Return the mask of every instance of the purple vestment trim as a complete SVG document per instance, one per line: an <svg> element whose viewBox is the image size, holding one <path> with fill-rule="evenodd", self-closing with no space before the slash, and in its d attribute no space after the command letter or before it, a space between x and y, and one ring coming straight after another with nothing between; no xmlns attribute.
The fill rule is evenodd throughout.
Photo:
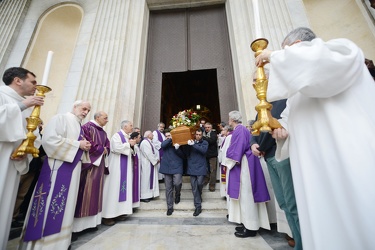
<svg viewBox="0 0 375 250"><path fill-rule="evenodd" d="M139 170L138 161L138 157L139 156L135 155L131 157L133 157L134 166L133 173L133 193L132 191L133 197L133 203L140 201L139 184Z"/></svg>
<svg viewBox="0 0 375 250"><path fill-rule="evenodd" d="M237 199L239 198L240 185L241 167L240 165L236 164L233 168L228 171L230 171L228 181L228 185L227 194L228 194L230 198Z"/></svg>
<svg viewBox="0 0 375 250"><path fill-rule="evenodd" d="M161 142L163 142L163 138L161 132L158 130L156 130L158 136L158 140ZM163 154L163 150L161 147L159 150L159 157L160 161L161 161Z"/></svg>
<svg viewBox="0 0 375 250"><path fill-rule="evenodd" d="M121 154L120 157L120 169L121 173L120 178L120 183L119 198L119 202L122 202L127 200L127 172L128 156ZM121 131L118 132L122 142L123 143L127 142L125 137Z"/></svg>
<svg viewBox="0 0 375 250"><path fill-rule="evenodd" d="M51 201L49 208L45 224L43 223L46 210L46 205L47 199L51 186L51 169L48 163L48 156L44 161L35 191L32 203L24 239L25 242L30 241L34 241L46 236L47 236L61 232L61 227L64 216L66 203L67 202L72 173L78 163L81 159L83 152L80 148L77 153L72 163L64 162L60 167L57 173ZM82 129L78 140L83 136Z"/></svg>
<svg viewBox="0 0 375 250"><path fill-rule="evenodd" d="M230 170L228 185L228 194L233 198L239 197L240 181L240 171L241 167L249 167L251 186L252 184L252 191L254 199L254 202L264 202L270 200L270 198L266 184L262 168L260 163L259 158L253 155L250 149L250 143L251 135L249 131L244 126L240 124L235 129L232 134L231 142L226 154L227 158L232 159L238 163ZM242 156L246 156L248 162L248 166L241 166Z"/></svg>

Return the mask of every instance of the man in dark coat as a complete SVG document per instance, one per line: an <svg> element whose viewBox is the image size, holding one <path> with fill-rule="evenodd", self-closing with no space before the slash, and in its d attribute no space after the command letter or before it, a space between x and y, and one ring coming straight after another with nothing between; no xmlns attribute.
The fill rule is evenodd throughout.
<svg viewBox="0 0 375 250"><path fill-rule="evenodd" d="M201 197L203 186L203 180L207 173L207 167L206 154L208 147L208 142L202 139L202 131L198 129L195 133L195 140L189 140L188 143L189 147L185 147L186 151L187 159L188 166L187 173L190 177L192 189L194 200L195 212L194 210L193 216L198 216L201 212L201 204L202 200Z"/></svg>
<svg viewBox="0 0 375 250"><path fill-rule="evenodd" d="M173 145L172 141L171 132L165 132L166 139L161 144L161 148L163 151L163 161L161 161L159 172L160 173L164 174L164 178L166 190L167 211L167 215L170 216L173 212L173 187L175 191L175 202L177 205L180 201L180 194L182 185L183 163L183 159L184 155L181 149L179 149L179 144Z"/></svg>

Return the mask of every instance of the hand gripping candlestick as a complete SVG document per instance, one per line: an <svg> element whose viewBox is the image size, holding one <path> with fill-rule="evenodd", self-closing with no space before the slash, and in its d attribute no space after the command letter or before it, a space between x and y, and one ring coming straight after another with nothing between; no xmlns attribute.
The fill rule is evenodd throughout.
<svg viewBox="0 0 375 250"><path fill-rule="evenodd" d="M39 151L38 149L34 147L34 142L36 138L36 137L33 132L37 128L41 121L40 116L40 114L41 106L35 106L30 116L31 117L26 118L27 122L27 126L26 127L28 131L26 140L25 138L20 146L13 152L12 157L15 158L21 157L25 154L32 154L33 157L38 157ZM46 96L43 94L48 93L52 89L47 86L41 85L37 85L36 87L38 91L39 92L35 96L40 96L44 98Z"/></svg>
<svg viewBox="0 0 375 250"><path fill-rule="evenodd" d="M273 118L271 114L272 104L268 103L266 99L267 90L268 86L268 80L264 70L263 64L262 66L257 67L256 80L253 86L257 94L257 98L261 101L255 108L258 113L257 121L253 124L252 129L252 135L258 135L262 132L269 132L274 129L282 127L277 119ZM251 45L251 49L255 52L255 58L266 48L268 44L268 39L260 38L253 41Z"/></svg>
<svg viewBox="0 0 375 250"><path fill-rule="evenodd" d="M40 115L41 106L36 105L31 113L30 117L26 118L27 122L26 128L28 131L26 135L27 137L21 144L17 149L15 149L12 155L12 158L18 158L22 157L26 154L32 154L32 156L36 158L39 154L39 150L34 147L34 142L36 137L33 133L41 122ZM43 76L42 85L36 85L37 92L36 96L45 97L45 93L52 91L50 87L46 86L52 60L53 52L49 50L47 57L44 74Z"/></svg>

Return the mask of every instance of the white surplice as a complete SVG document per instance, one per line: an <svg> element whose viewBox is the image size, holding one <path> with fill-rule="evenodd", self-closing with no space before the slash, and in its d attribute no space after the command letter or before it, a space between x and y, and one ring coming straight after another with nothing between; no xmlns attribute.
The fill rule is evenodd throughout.
<svg viewBox="0 0 375 250"><path fill-rule="evenodd" d="M59 169L64 162L73 162L73 161L80 147L79 137L81 130L80 119L72 113L69 113L56 115L51 119L43 130L42 145L48 157L48 162L51 169L51 188L47 197L46 208L49 208L51 201L57 174ZM81 161L79 161L72 173L65 210L60 233L41 238L40 240L28 242L23 242L23 235L21 235L20 249L49 249L53 250L60 249L67 249L70 244L76 203L78 192L81 168ZM83 162L89 162L89 157L87 152L83 152L82 159ZM25 221L24 230L26 229L32 203L30 204ZM44 218L44 226L47 216L47 211Z"/></svg>
<svg viewBox="0 0 375 250"><path fill-rule="evenodd" d="M228 196L228 200L227 204L228 208L228 221L236 223L242 223L249 230L257 230L261 227L265 229L270 229L270 224L268 218L267 210L265 202L255 203L254 204L254 200L250 178L250 173L248 165L248 161L246 155L244 155L241 160L240 187L239 195L239 199L233 199ZM230 170L236 165L236 161L231 159L227 158L225 153L225 157L223 157L223 165L227 166L227 184L230 174ZM229 148L232 135L228 135L226 140L224 144L228 144L227 149Z"/></svg>
<svg viewBox="0 0 375 250"><path fill-rule="evenodd" d="M290 159L304 249L372 249L375 245L375 238L372 230L375 219L375 191L374 186L375 170L375 83L364 63L363 53L355 44L345 39L337 39L326 42L315 38L312 42L302 42L272 53L268 94L268 100L271 101L288 98L287 107L281 116L281 124L290 132L287 140L278 142L276 158L280 160L290 155Z"/></svg>
<svg viewBox="0 0 375 250"><path fill-rule="evenodd" d="M158 170L159 164L157 163L159 159L158 151L154 148L154 151L152 147L154 147L152 143L147 137L140 143L141 159L141 199L146 199L160 196L159 195ZM151 163L154 167L153 178L153 185L150 189L151 180L150 176L151 176Z"/></svg>
<svg viewBox="0 0 375 250"><path fill-rule="evenodd" d="M102 217L107 219L116 217L127 214L132 214L133 212L132 194L133 174L133 162L132 155L135 153L131 146L128 142L123 143L119 134L115 133L110 140L110 144L111 152L109 156L109 175L105 175L104 179L103 198L103 202ZM120 182L121 173L120 164L120 160L121 154L128 156L127 163L126 197L126 201L119 202ZM125 137L128 141L129 137L123 130L119 130Z"/></svg>
<svg viewBox="0 0 375 250"><path fill-rule="evenodd" d="M155 129L155 131L153 131L153 139L152 141L154 146L157 151L159 151L161 150L161 145L162 141L166 140L166 138L164 134L159 131L161 135L162 139L160 142L158 135L158 133ZM160 173L158 173L158 179L161 180L164 178L164 175ZM160 164L158 164L158 172L160 169ZM160 159L160 152L159 153L159 157L160 161L163 159Z"/></svg>
<svg viewBox="0 0 375 250"><path fill-rule="evenodd" d="M18 103L25 99L19 95L11 88L7 86L1 86L0 89L0 151L0 204L0 249L6 249L10 230L13 212L19 184L20 174L25 174L28 170L28 165L29 159L27 158L21 161L16 161L10 160L10 157L13 152L22 142L22 140L26 138L26 118L31 114L32 108L21 111ZM36 138L40 146L40 137ZM40 135L37 131L34 135Z"/></svg>
<svg viewBox="0 0 375 250"><path fill-rule="evenodd" d="M226 171L226 182L224 183L222 182L221 177L221 165L224 165L224 163L226 160L226 155L228 147L229 147L232 135L230 134L225 137L225 140L223 145L220 144L220 146L218 155L218 159L220 170L219 168L220 176L220 193L221 197L227 197L227 206L228 208L228 203L229 197L227 194L228 175L228 172L230 171Z"/></svg>

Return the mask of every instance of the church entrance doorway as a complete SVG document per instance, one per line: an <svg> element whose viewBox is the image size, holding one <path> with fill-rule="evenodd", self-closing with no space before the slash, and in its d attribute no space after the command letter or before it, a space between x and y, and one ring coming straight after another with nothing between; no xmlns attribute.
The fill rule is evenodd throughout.
<svg viewBox="0 0 375 250"><path fill-rule="evenodd" d="M163 73L162 78L161 112L160 114L161 120L165 122L168 126L170 119L171 121L172 116L183 110L190 109L194 110L203 118L213 124L213 128L216 129L216 124L220 123L220 109L218 93L217 74L216 69L209 69L205 70L198 70L181 72Z"/></svg>
<svg viewBox="0 0 375 250"><path fill-rule="evenodd" d="M158 122L163 121L168 128L173 115L185 109L200 108L204 116L216 126L221 120L227 121L229 112L238 108L237 96L234 78L225 6L221 4L204 7L181 9L151 11L150 16L148 36L147 40L146 67L143 94L143 103L141 127L142 131L156 129Z"/></svg>

